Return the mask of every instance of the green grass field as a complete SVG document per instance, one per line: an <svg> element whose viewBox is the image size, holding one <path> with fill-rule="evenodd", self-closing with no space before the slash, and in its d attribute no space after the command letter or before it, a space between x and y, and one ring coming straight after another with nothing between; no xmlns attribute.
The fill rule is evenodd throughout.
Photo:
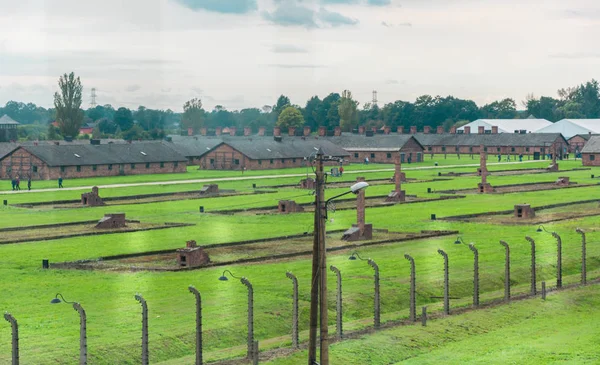
<svg viewBox="0 0 600 365"><path fill-rule="evenodd" d="M309 191L291 188L279 188L277 193L104 207L48 210L7 207L0 209L0 228L98 219L107 212L127 212L127 218L156 223L169 222L195 223L194 226L155 231L62 239L0 246L0 274L3 279L0 309L11 312L20 323L22 364L71 364L78 357L78 316L69 305L49 305L56 292L81 303L88 314L89 364L138 364L140 356L140 307L133 297L136 292L145 295L150 311L150 358L152 363L177 364L193 363L194 341L194 298L186 289L191 283L201 291L203 299L205 359L209 361L244 356L246 336L246 288L234 279L224 283L217 280L224 268L249 278L255 289L255 335L264 350L290 346L291 340L291 281L284 276L287 270L299 276L301 341L307 340L311 258L307 257L256 264L171 273L58 270L41 270L42 259L58 262L97 258L104 256L184 247L186 240L193 239L202 245L296 234L312 230L312 213L285 215L221 215L210 211L273 206L282 198L304 203L315 200ZM581 349L571 338L568 348L553 356L551 345L535 345L545 338L551 343L568 337L577 325L593 326L597 302L581 303L581 311L589 312L582 323L563 317L565 331L547 334L543 323L525 322L536 302L532 300L432 322L426 329L414 326L391 329L390 338L401 338L397 347L385 346L387 330L355 341L336 344L331 350L338 364L391 364L406 360L416 363L441 362L478 362L480 357L494 363L505 350L510 363L530 362L537 357L551 361L585 362ZM367 223L394 231L445 229L458 230L465 241L476 243L480 253L481 297L484 302L502 297L504 253L500 238L511 244L513 293L527 293L529 280L529 245L523 238L528 235L537 240L538 281L555 281L556 245L551 234L536 232L537 226L431 221L430 215L445 216L511 209L514 204L529 203L534 206L593 199L600 190L597 185L579 188L508 194L470 195L462 199L415 203L367 209ZM436 252L439 247L449 253L451 295L462 298L452 301L452 307L471 305L473 255L465 246L453 244L454 237L448 237L386 244L360 249L361 256L373 258L381 268L382 321L405 319L408 314L409 267L403 255L408 252L416 259L418 306L427 305L433 313L441 311L440 301L429 297L442 295L442 259ZM362 261L348 261L349 251L331 253L327 261L341 269L344 282L344 327L349 331L372 326L372 269ZM565 285L579 281L580 237L574 230L579 227L588 231L588 276L600 278L600 233L596 216L545 224L546 230L559 232L563 241L563 268ZM404 166L409 179L430 180L438 178L438 172L475 171L475 167L442 167L479 161L448 155ZM85 179L69 182L79 186L242 176L239 172L189 170L188 174L108 178L100 182ZM492 185L554 181L565 174L578 184L597 184L590 174L600 175L599 168L590 170L488 177ZM472 176L403 184L407 194L437 198L438 194L427 194L427 187L436 190L474 188L480 178ZM203 183L102 188L100 196L118 196L199 189ZM1 194L10 204L79 198L81 191L42 191L22 194ZM218 182L221 189L252 190L252 183L262 186L297 183L301 177L276 178ZM358 175L349 173L328 181L352 183L361 174L368 179L390 178L392 171L372 172L393 165L350 165L346 171L370 170ZM563 310L569 298L599 290L594 287L554 295L544 304L554 311ZM329 212L328 230L348 228L356 219L355 211ZM500 345L500 336L522 333L535 339L521 351ZM0 332L0 363L10 362L10 328L7 322ZM547 161L533 163L490 165L490 171L546 167ZM335 295L329 291L330 333L335 333ZM245 172L257 176L307 172L303 169ZM393 184L370 186L366 196L388 194ZM287 359L279 359L274 363L295 364L306 357L301 352ZM581 168L581 161L560 161L561 169ZM326 190L327 197L342 193L345 187ZM480 352L462 350L477 340ZM458 330L463 323L473 323L473 330ZM431 167L435 161L440 167L410 170L414 167ZM444 350L456 353L444 361ZM329 275L330 288L336 287L334 277ZM207 210L203 215L197 211L200 204ZM502 313L511 310L504 323Z"/></svg>

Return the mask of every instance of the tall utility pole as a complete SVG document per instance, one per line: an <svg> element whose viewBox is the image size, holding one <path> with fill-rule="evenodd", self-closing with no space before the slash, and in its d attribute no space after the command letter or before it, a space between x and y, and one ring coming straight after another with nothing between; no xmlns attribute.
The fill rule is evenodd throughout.
<svg viewBox="0 0 600 365"><path fill-rule="evenodd" d="M96 92L96 88L92 88L91 91L91 101L90 106L91 108L95 108L97 104L96 101L96 96L97 98Z"/></svg>
<svg viewBox="0 0 600 365"><path fill-rule="evenodd" d="M317 154L317 169L316 174L317 186L316 199L318 199L318 204L315 209L318 209L318 229L317 233L319 242L319 274L320 284L319 288L320 304L320 365L329 365L328 348L328 316L327 293L327 273L326 258L325 235L325 225L326 209L324 198L325 176L323 169L323 153L320 148Z"/></svg>
<svg viewBox="0 0 600 365"><path fill-rule="evenodd" d="M372 104L373 106L377 105L378 101L377 95L377 91L375 90L373 90L372 93Z"/></svg>
<svg viewBox="0 0 600 365"><path fill-rule="evenodd" d="M316 178L314 230L313 255L311 290L310 326L309 335L309 354L308 365L315 365L316 359L317 326L319 313L319 294L322 294L324 288L326 294L326 287L322 288L323 277L326 278L325 270L321 270L325 263L324 249L324 232L322 233L323 220L322 220L324 200L324 183L323 160L323 151L319 150L316 156ZM328 346L326 335L323 343L323 332L321 334L321 363L323 364L324 343L326 347ZM326 296L324 296L325 308L325 327L327 330L327 315ZM321 332L323 329L323 307L321 306ZM321 299L321 305L323 305L323 295ZM328 355L326 348L325 354ZM326 358L328 362L328 356Z"/></svg>

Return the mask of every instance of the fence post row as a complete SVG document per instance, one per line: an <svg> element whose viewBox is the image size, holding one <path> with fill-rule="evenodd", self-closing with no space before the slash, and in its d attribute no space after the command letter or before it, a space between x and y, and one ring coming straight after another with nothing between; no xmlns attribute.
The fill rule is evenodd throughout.
<svg viewBox="0 0 600 365"><path fill-rule="evenodd" d="M562 242L561 237L555 232L551 232L552 236L557 240L557 288L561 288L562 286Z"/></svg>
<svg viewBox="0 0 600 365"><path fill-rule="evenodd" d="M449 262L447 253L440 249L438 249L438 253L444 258L444 313L447 315L451 314L450 313L449 296Z"/></svg>
<svg viewBox="0 0 600 365"><path fill-rule="evenodd" d="M500 240L500 244L505 247L505 278L504 283L505 301L510 301L510 248L507 242Z"/></svg>
<svg viewBox="0 0 600 365"><path fill-rule="evenodd" d="M196 365L202 365L203 359L203 354L202 331L202 308L201 295L199 291L195 287L190 285L188 288L191 293L195 296L196 302Z"/></svg>
<svg viewBox="0 0 600 365"><path fill-rule="evenodd" d="M476 247L472 244L468 244L470 249L474 254L474 271L473 286L474 284L473 291L473 305L476 307L480 306L479 305L479 260L478 251Z"/></svg>
<svg viewBox="0 0 600 365"><path fill-rule="evenodd" d="M337 314L336 319L336 325L337 339L340 340L343 338L343 333L342 310L342 279L340 270L336 266L331 265L330 270L336 274L337 287L336 306L336 310Z"/></svg>
<svg viewBox="0 0 600 365"><path fill-rule="evenodd" d="M411 269L410 278L410 313L409 317L412 322L416 321L416 280L415 263L413 258L410 255L406 254L404 256L410 263L410 271Z"/></svg>
<svg viewBox="0 0 600 365"><path fill-rule="evenodd" d="M148 365L149 363L148 335L148 310L146 300L139 294L137 294L133 297L141 304L142 308L142 365Z"/></svg>
<svg viewBox="0 0 600 365"><path fill-rule="evenodd" d="M18 325L18 321L8 312L4 314L5 320L11 324L12 334L12 365L19 365L19 348Z"/></svg>
<svg viewBox="0 0 600 365"><path fill-rule="evenodd" d="M585 231L577 227L576 232L582 235L582 246L581 277L581 282L584 286L587 282L587 278L586 257L586 238Z"/></svg>
<svg viewBox="0 0 600 365"><path fill-rule="evenodd" d="M248 359L252 359L254 346L254 338L253 323L254 325L253 316L253 287L251 283L245 277L241 277L241 281L248 289L248 344L247 355Z"/></svg>
<svg viewBox="0 0 600 365"><path fill-rule="evenodd" d="M299 348L299 328L298 299L299 301L298 294L298 281L296 276L290 272L287 272L286 275L288 278L292 280L293 286L293 303L292 307L293 311L292 318L292 346L295 348Z"/></svg>
<svg viewBox="0 0 600 365"><path fill-rule="evenodd" d="M535 296L537 292L536 287L536 251L535 242L531 237L527 236L525 238L531 245L531 286L530 295Z"/></svg>
<svg viewBox="0 0 600 365"><path fill-rule="evenodd" d="M373 260L369 259L368 263L374 270L374 324L375 328L380 328L380 281L379 268L377 264Z"/></svg>
<svg viewBox="0 0 600 365"><path fill-rule="evenodd" d="M73 303L73 308L79 313L80 319L80 365L87 365L87 318L86 313L82 306L78 302Z"/></svg>

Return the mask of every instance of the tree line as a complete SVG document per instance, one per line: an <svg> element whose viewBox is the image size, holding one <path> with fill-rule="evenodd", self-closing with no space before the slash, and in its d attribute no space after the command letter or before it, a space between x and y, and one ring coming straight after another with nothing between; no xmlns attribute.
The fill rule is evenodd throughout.
<svg viewBox="0 0 600 365"><path fill-rule="evenodd" d="M330 129L339 126L346 132L363 125L369 128L387 126L393 129L402 125L406 130L415 125L420 131L425 126L443 126L445 130L478 119L505 119L526 118L531 115L554 122L564 118L600 118L600 86L595 79L580 85L558 90L556 98L545 96L538 98L531 94L522 103L522 109L518 111L516 101L509 98L493 102L479 107L474 101L447 96L422 95L412 102L398 100L381 106L371 103L359 104L348 89L340 93L331 93L322 99L318 96L311 97L303 106L292 103L289 97L281 95L273 105L231 111L218 104L211 110L204 109L201 99L195 98L183 104L183 113L177 113L169 109L163 110L152 109L140 106L136 109L121 107L117 109L108 104L86 109L81 108L81 80L72 73L62 75L59 79L59 91L54 94L54 108L45 109L34 104L10 101L0 108L0 116L6 114L20 123L19 130L19 139L59 139L67 136L78 137L81 126L89 126L93 130L92 135L83 135L78 138L162 139L168 134L187 134L189 129L198 134L201 128L209 129L234 126L240 130L249 126L255 134L259 127L271 128L275 126L301 128L308 125L314 132L320 125Z"/></svg>

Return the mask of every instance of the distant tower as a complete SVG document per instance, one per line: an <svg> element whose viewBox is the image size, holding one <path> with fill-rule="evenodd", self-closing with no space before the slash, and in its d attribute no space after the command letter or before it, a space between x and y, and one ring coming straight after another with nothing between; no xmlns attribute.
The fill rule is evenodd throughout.
<svg viewBox="0 0 600 365"><path fill-rule="evenodd" d="M91 105L90 103L91 108L95 108L97 104L96 101L96 88L92 88L91 91Z"/></svg>
<svg viewBox="0 0 600 365"><path fill-rule="evenodd" d="M378 102L377 97L377 91L375 90L373 90L372 95L372 105L377 105Z"/></svg>

